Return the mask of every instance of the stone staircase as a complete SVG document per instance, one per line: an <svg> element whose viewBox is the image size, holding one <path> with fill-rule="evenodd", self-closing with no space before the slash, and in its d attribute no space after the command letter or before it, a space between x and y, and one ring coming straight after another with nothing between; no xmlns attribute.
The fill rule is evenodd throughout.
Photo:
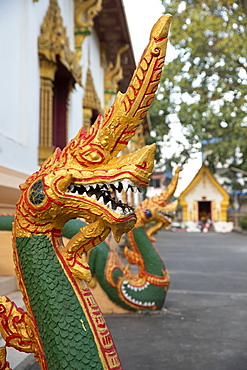
<svg viewBox="0 0 247 370"><path fill-rule="evenodd" d="M22 296L21 292L17 288L17 282L15 276L0 276L0 296L5 295L11 300L15 302L18 307L25 309L24 304L22 300ZM15 350L14 348L8 347L7 350L7 361L9 362L11 370L24 370L28 368L32 363L36 362L34 358L33 354L29 354ZM5 343L0 334L0 347L4 345Z"/></svg>

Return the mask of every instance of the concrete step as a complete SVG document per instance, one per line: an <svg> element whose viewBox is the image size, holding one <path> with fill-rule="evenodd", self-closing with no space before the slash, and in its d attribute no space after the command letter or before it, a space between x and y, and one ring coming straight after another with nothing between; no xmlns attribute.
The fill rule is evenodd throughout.
<svg viewBox="0 0 247 370"><path fill-rule="evenodd" d="M17 290L17 280L15 276L0 276L0 296L5 295L7 295L12 292Z"/></svg>
<svg viewBox="0 0 247 370"><path fill-rule="evenodd" d="M35 361L33 354L29 354L22 352L20 352L11 347L7 347L7 360L10 364L10 368L14 370L23 370L27 369L30 365L34 363ZM16 280L15 276L14 279L15 285L13 284L13 280L11 284L9 280L10 279L1 279L4 277L0 277L0 290L1 294L0 295L5 295L19 307L23 308L25 311L25 307L22 299L22 295L21 292L16 290ZM5 345L5 343L0 334L0 347ZM12 291L7 293L4 289L4 280L6 283L6 289L7 291L12 289L11 287L15 287Z"/></svg>
<svg viewBox="0 0 247 370"><path fill-rule="evenodd" d="M15 370L24 370L36 362L36 361L33 354L29 354L15 350L14 348L9 347L7 350L7 360L9 363L10 369Z"/></svg>

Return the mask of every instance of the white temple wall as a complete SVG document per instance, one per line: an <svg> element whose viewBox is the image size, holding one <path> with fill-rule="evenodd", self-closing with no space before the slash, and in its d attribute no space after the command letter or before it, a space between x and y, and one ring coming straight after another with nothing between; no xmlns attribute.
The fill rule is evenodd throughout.
<svg viewBox="0 0 247 370"><path fill-rule="evenodd" d="M0 94L1 103L0 118L0 166L27 174L34 172L38 169L39 121L40 91L40 83L38 49L38 39L41 27L50 2L46 0L35 2L24 0L0 1L0 13L9 15L2 18L0 26L0 43L2 56L1 61L1 84L2 88ZM68 118L68 139L74 137L83 123L82 110L83 88L76 84L70 96ZM104 90L103 69L100 65L100 54L97 36L93 34L84 40L90 43L90 61L96 88L103 108L104 96ZM70 49L74 51L74 1L58 0L63 23L66 28L66 34L69 38ZM84 47L83 70L83 77L87 71L88 55L88 48Z"/></svg>
<svg viewBox="0 0 247 370"><path fill-rule="evenodd" d="M93 75L94 85L97 92L98 98L100 99L102 108L104 108L104 69L102 65L101 67L100 52L100 45L99 40L94 30L93 29L89 39L90 43L90 62L92 74Z"/></svg>

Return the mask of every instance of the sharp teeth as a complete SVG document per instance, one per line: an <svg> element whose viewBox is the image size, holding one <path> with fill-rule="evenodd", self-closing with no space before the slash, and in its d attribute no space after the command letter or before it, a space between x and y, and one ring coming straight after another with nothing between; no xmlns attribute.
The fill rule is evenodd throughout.
<svg viewBox="0 0 247 370"><path fill-rule="evenodd" d="M117 180L114 184L117 189L119 188L120 182L118 181Z"/></svg>
<svg viewBox="0 0 247 370"><path fill-rule="evenodd" d="M122 207L120 207L118 206L115 211L117 213L121 215L124 214L123 211Z"/></svg>
<svg viewBox="0 0 247 370"><path fill-rule="evenodd" d="M104 203L104 198L105 197L101 196L100 197L98 200L98 202L102 203L103 205Z"/></svg>
<svg viewBox="0 0 247 370"><path fill-rule="evenodd" d="M125 191L126 192L128 188L129 184L129 181L126 179L125 178L122 182L124 192Z"/></svg>
<svg viewBox="0 0 247 370"><path fill-rule="evenodd" d="M126 191L130 188L133 192L137 190L135 186L127 179L120 180L109 183L85 184L69 184L67 192L77 196L90 197L95 200L109 208L112 211L119 215L124 216L128 214L133 212L132 208L125 204L124 204L122 200L118 200L113 197L112 190L120 192L123 190Z"/></svg>
<svg viewBox="0 0 247 370"><path fill-rule="evenodd" d="M123 189L123 187L122 182L119 182L118 185L118 190L120 193Z"/></svg>
<svg viewBox="0 0 247 370"><path fill-rule="evenodd" d="M116 182L112 182L111 185L113 188L113 190L118 189L118 181L114 181Z"/></svg>
<svg viewBox="0 0 247 370"><path fill-rule="evenodd" d="M137 189L137 188L138 187L133 186L132 189L135 194L138 190Z"/></svg>
<svg viewBox="0 0 247 370"><path fill-rule="evenodd" d="M72 192L74 191L74 185L71 184L69 187L69 191Z"/></svg>

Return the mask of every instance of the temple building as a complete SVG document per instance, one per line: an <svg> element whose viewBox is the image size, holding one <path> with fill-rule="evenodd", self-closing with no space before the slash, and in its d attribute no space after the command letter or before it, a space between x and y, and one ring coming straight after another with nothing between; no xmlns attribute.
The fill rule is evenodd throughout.
<svg viewBox="0 0 247 370"><path fill-rule="evenodd" d="M181 194L179 198L182 209L182 219L186 222L198 222L201 220L210 219L214 223L223 222L227 222L227 209L229 205L229 195L212 174L207 166L203 163L200 169L191 182Z"/></svg>
<svg viewBox="0 0 247 370"><path fill-rule="evenodd" d="M118 91L125 92L136 66L124 8L123 0L30 0L24 1L15 0L11 1L2 1L0 7L1 14L5 15L2 20L0 40L2 53L1 64L1 76L0 145L0 214L13 214L19 195L19 186L31 173L35 172L56 147L63 148L76 134L81 126L89 130L99 113L103 114L111 105ZM126 150L132 151L144 146L144 137L148 132L148 124L144 121ZM139 194L134 194L135 199L131 199L131 203L140 203Z"/></svg>

